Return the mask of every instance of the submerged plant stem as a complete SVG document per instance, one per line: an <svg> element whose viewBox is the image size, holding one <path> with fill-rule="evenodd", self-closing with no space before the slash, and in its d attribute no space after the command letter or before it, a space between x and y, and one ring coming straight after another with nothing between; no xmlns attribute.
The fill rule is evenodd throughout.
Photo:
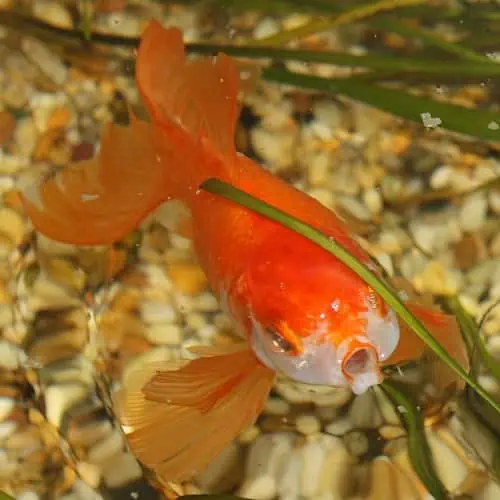
<svg viewBox="0 0 500 500"><path fill-rule="evenodd" d="M500 404L494 400L488 392L469 376L459 363L449 355L440 343L429 333L425 327L406 307L397 295L385 281L376 275L342 246L334 240L315 228L276 208L225 182L212 178L203 183L200 188L217 195L224 197L284 226L308 239L333 255L346 265L378 293L381 297L437 356L442 361L469 385L500 414Z"/></svg>
<svg viewBox="0 0 500 500"><path fill-rule="evenodd" d="M357 6L351 10L342 13L338 15L312 21L296 28L284 31L259 40L255 42L259 45L280 45L288 42L292 40L302 38L320 32L332 29L341 25L349 24L374 15L380 12L408 6L421 4L430 2L427 0L382 0L375 3L369 3L361 6Z"/></svg>
<svg viewBox="0 0 500 500"><path fill-rule="evenodd" d="M426 439L423 418L416 406L404 392L397 387L397 385L386 380L380 385L383 390L396 407L401 418L408 433L408 453L413 466L417 474L433 497L437 500L445 500L448 496L445 488L435 471L431 451Z"/></svg>

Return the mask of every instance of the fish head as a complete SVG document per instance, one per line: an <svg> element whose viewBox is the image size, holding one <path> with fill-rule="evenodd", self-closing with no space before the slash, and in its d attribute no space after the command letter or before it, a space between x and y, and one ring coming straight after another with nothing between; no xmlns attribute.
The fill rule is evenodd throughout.
<svg viewBox="0 0 500 500"><path fill-rule="evenodd" d="M351 388L354 393L360 394L383 380L381 364L391 356L399 341L399 327L396 315L369 286L348 268L324 252L305 260L295 261L292 253L275 261L270 260L258 270L254 269L249 278L250 304L249 311L251 344L258 358L266 365L299 382L311 384Z"/></svg>

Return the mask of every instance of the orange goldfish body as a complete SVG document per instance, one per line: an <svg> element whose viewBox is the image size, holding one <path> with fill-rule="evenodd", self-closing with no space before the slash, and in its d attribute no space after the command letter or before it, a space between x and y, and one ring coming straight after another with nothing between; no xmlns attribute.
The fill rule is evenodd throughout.
<svg viewBox="0 0 500 500"><path fill-rule="evenodd" d="M190 231L197 256L215 293L246 339L235 347L194 349L199 358L176 365L166 363L128 377L120 404L123 422L131 447L141 461L165 480L183 480L206 466L242 429L256 419L270 391L277 371L303 383L350 387L357 395L382 381L382 365L417 358L423 354L423 344L399 323L393 311L352 271L328 253L300 235L238 205L199 189L204 180L217 177L303 220L332 237L363 262L375 269L369 257L351 237L349 228L335 214L310 197L288 185L236 151L233 140L238 112L239 76L234 62L222 53L215 58L186 59L180 30L163 28L153 21L143 34L137 57L136 80L152 122L147 122L132 116L129 126L107 125L98 157L61 170L25 195L26 208L37 230L49 237L64 242L83 245L108 244L124 237L161 203L179 199L190 212ZM453 318L415 304L409 305L453 355L465 363L460 335Z"/></svg>

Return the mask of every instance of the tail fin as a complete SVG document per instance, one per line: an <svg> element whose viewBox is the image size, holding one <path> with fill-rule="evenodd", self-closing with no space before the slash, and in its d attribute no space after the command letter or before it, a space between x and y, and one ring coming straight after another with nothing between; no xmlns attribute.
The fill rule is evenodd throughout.
<svg viewBox="0 0 500 500"><path fill-rule="evenodd" d="M151 129L151 125L132 116L130 126L126 127L109 124L103 134L100 153L97 157L66 167L38 186L33 186L22 195L26 210L36 228L45 235L53 239L67 243L84 245L107 244L118 240L134 229L151 210L168 198L169 194L164 188L163 177L165 173L164 161L156 156Z"/></svg>
<svg viewBox="0 0 500 500"><path fill-rule="evenodd" d="M153 121L152 125L133 117L130 127L108 126L103 135L101 151L98 157L66 168L24 196L27 211L37 229L53 239L74 244L106 244L118 240L138 225L145 216L158 205L171 198L185 199L190 192L195 192L203 180L220 173L230 162L214 161L217 155L234 156L234 132L237 115L238 70L229 57L220 54L217 58L203 58L190 62L186 61L181 33L177 28L165 30L156 22L152 22L144 32L138 52L136 77L138 85ZM216 153L212 158L203 155L202 140Z"/></svg>
<svg viewBox="0 0 500 500"><path fill-rule="evenodd" d="M459 325L453 316L445 314L433 308L422 305L415 301L409 301L406 306L424 325L434 337L445 349L449 355L463 367L465 371L469 370L470 366L464 341L462 337ZM407 361L420 359L424 356L428 358L432 378L436 387L444 389L454 383L461 385L455 373L432 353L428 349L424 342L402 321L400 321L400 340L396 350L387 361L387 364L396 364Z"/></svg>
<svg viewBox="0 0 500 500"><path fill-rule="evenodd" d="M243 428L253 422L260 412L274 380L274 372L261 364L246 346L223 351L216 348L205 348L198 352L203 356L171 371L166 367L159 371L144 385L148 375L133 372L118 400L118 407L131 449L142 463L155 471L160 481L179 481L189 478L209 464L239 433Z"/></svg>

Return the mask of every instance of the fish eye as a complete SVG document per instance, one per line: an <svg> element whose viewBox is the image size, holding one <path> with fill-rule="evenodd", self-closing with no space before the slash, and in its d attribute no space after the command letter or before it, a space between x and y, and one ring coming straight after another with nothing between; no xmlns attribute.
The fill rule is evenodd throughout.
<svg viewBox="0 0 500 500"><path fill-rule="evenodd" d="M275 329L271 327L269 327L266 329L271 338L273 345L282 352L291 352L295 350L295 346L289 340L284 337Z"/></svg>

